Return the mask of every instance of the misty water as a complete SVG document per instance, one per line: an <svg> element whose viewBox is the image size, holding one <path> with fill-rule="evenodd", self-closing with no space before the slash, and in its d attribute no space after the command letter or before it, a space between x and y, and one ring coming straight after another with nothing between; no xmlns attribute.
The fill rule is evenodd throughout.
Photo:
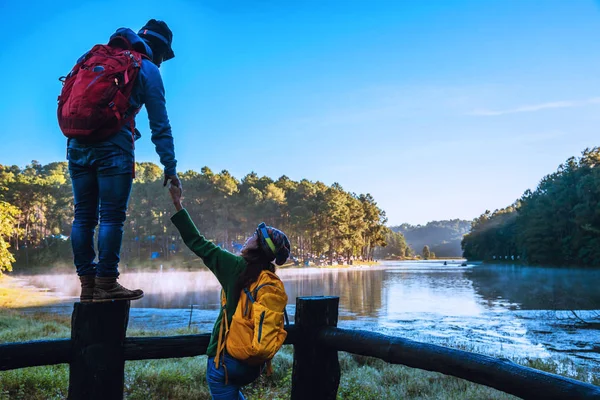
<svg viewBox="0 0 600 400"><path fill-rule="evenodd" d="M285 284L289 298L288 312L293 320L296 296L333 295L340 297L340 327L373 331L431 343L463 346L468 350L499 356L544 358L551 356L565 357L579 364L597 364L600 360L600 269L545 268L504 265L469 265L465 267L454 261L445 266L440 261L430 262L385 262L377 267L283 269L278 272ZM127 287L143 289L146 294L142 300L132 302L130 328L158 330L193 327L209 332L218 313L220 287L212 274L206 270L194 272L169 271L165 268L162 272L123 272L120 281ZM32 285L51 289L64 296L79 296L78 280L74 275L39 275L26 278ZM61 304L25 310L71 314L74 298L68 297ZM577 317L596 323L591 326L582 326Z"/></svg>

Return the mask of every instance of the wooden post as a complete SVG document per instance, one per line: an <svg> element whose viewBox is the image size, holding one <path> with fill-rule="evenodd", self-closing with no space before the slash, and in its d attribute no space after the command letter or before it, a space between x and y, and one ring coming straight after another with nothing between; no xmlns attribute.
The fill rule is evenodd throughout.
<svg viewBox="0 0 600 400"><path fill-rule="evenodd" d="M292 387L291 400L297 400L310 399L335 400L340 380L340 368L337 350L317 345L316 338L320 328L337 326L339 297L301 297L297 298L296 306L295 323L297 329L298 341L294 346L294 355L292 379Z"/></svg>
<svg viewBox="0 0 600 400"><path fill-rule="evenodd" d="M124 344L128 322L130 305L129 300L103 303L75 303L72 319L72 354L70 368L68 400L119 400L123 398L124 382Z"/></svg>

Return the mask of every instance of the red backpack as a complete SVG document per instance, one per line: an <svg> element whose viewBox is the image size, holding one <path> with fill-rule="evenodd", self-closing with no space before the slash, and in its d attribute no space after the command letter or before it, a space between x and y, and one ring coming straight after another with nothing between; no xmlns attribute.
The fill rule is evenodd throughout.
<svg viewBox="0 0 600 400"><path fill-rule="evenodd" d="M58 100L58 109L57 113L59 125L64 135L69 138L76 138L85 142L96 142L103 141L119 131L126 123L131 122L131 130L134 130L133 122L139 108L132 108L129 102L130 96L141 66L142 58L147 56L133 50L129 42L124 37L115 37L106 45L96 45L80 59L72 70L67 76L60 79L64 84Z"/></svg>

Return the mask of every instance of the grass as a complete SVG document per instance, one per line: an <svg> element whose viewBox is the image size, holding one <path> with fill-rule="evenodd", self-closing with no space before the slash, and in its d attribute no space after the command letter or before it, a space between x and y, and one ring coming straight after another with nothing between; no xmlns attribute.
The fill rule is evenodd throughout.
<svg viewBox="0 0 600 400"><path fill-rule="evenodd" d="M381 360L339 352L342 375L337 398L345 400L391 399L395 398L412 399L516 399L514 397L490 388L445 375L386 363ZM125 398L130 400L197 399L211 399L205 379L207 356L163 360L133 361L126 362L125 377ZM68 383L68 365L27 368L0 373L0 400L66 399ZM23 315L20 311L2 309L0 313L0 343L7 342L70 337L69 317L40 314ZM274 374L270 377L262 376L255 382L244 389L244 393L249 400L289 399L293 358L293 347L285 346L274 359ZM514 360L524 365L600 385L599 370L591 371L553 359L544 360L534 359L530 360ZM147 336L198 333L194 330L181 329L167 332L130 330L127 336Z"/></svg>

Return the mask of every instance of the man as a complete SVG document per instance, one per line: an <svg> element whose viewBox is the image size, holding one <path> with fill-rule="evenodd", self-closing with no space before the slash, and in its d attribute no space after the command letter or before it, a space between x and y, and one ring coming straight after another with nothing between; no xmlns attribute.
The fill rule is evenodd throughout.
<svg viewBox="0 0 600 400"><path fill-rule="evenodd" d="M84 302L103 302L119 300L134 300L143 297L143 290L130 290L117 283L123 229L134 173L134 141L141 137L132 120L119 131L101 142L89 143L73 138L68 138L68 160L73 189L75 210L71 238L75 264L82 288L80 300ZM151 138L164 169L164 187L169 183L181 189L181 184L177 176L173 140L165 103L165 92L159 69L161 63L175 57L171 46L173 34L165 22L152 19L136 34L131 29L121 28L110 38L124 37L134 50L144 55L129 101L132 110L136 112L145 104L152 134ZM98 263L95 262L94 233L99 217L100 223L98 238Z"/></svg>

